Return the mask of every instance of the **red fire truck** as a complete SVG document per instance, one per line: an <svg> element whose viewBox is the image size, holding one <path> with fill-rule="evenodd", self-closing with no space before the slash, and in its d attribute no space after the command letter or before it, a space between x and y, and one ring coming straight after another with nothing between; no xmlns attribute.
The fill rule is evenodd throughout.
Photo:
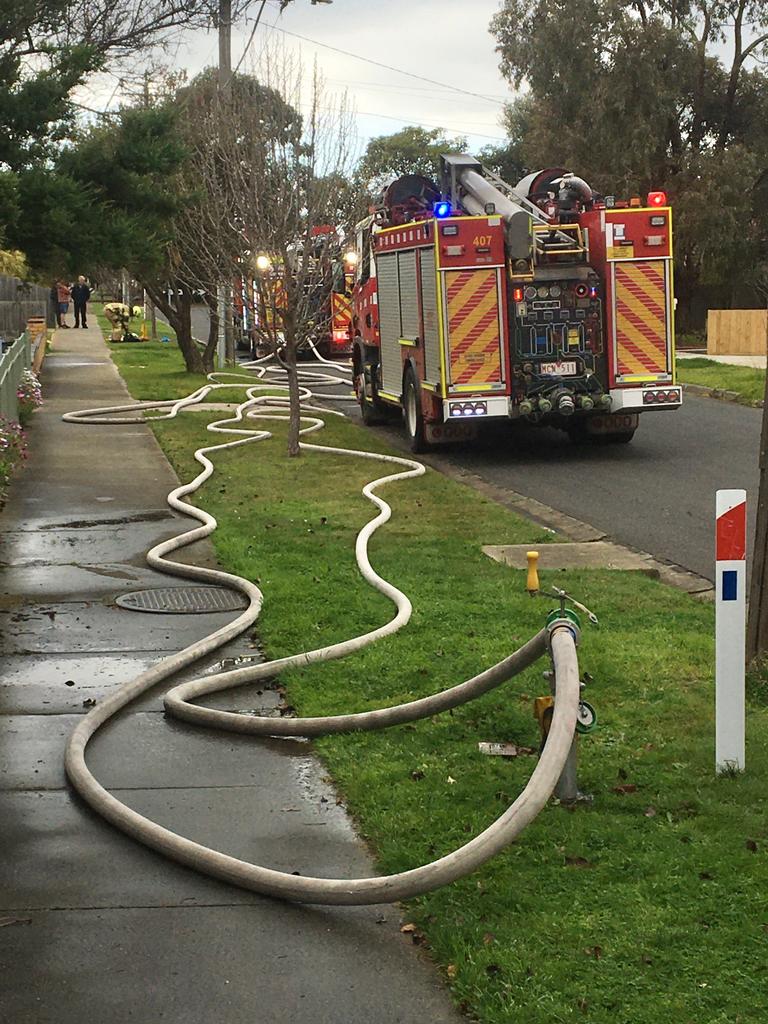
<svg viewBox="0 0 768 1024"><path fill-rule="evenodd" d="M351 329L351 298L358 253L351 251L342 253L337 229L329 225L321 225L311 228L314 250L310 257L312 265L304 276L307 292L306 313L312 329L302 351L311 356L313 347L324 358L348 358L352 348ZM239 348L248 348L255 355L280 342L282 335L282 310L287 300L285 290L285 266L263 253L255 258L256 279L237 278L233 290L233 318Z"/></svg>
<svg viewBox="0 0 768 1024"><path fill-rule="evenodd" d="M585 181L560 167L531 174L513 188L468 155L444 155L441 186L414 174L398 179L386 191L377 210L356 229L359 255L353 298L352 323L355 387L365 423L372 423L391 409L401 409L412 449L419 452L429 444L475 437L479 424L493 420L523 420L564 429L576 440L596 436L624 443L632 439L641 413L678 409L683 398L674 378L672 214L662 191L624 201L595 193Z"/></svg>

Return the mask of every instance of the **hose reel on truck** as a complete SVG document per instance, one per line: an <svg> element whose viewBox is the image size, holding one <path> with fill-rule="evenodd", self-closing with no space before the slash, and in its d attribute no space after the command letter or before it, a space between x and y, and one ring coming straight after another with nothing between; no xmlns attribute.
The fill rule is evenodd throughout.
<svg viewBox="0 0 768 1024"><path fill-rule="evenodd" d="M465 876L507 846L544 807L573 755L581 688L576 650L579 631L574 615L556 613L542 630L512 655L471 679L433 695L401 705L363 713L310 719L262 718L191 704L193 698L272 676L278 671L342 657L404 627L411 615L411 603L401 591L378 575L368 559L368 542L375 531L389 520L392 509L376 491L388 483L424 474L423 465L410 459L301 442L307 452L330 453L392 464L397 471L371 481L362 490L379 511L358 533L355 550L357 563L364 580L391 599L397 611L391 620L361 636L257 665L201 677L171 689L165 696L166 713L211 727L265 736L314 736L353 730L369 730L417 720L466 703L513 677L547 653L550 657L555 701L546 744L527 785L511 806L485 831L454 852L427 865L390 876L346 880L297 876L233 858L179 835L131 809L101 786L86 764L86 747L98 729L142 694L242 633L258 619L263 594L253 582L226 572L172 560L169 555L213 533L217 524L213 516L187 500L214 473L213 453L269 439L269 430L245 427L245 421L284 419L286 400L264 392L284 387L283 378L261 365L258 384L242 385L246 395L231 417L208 424L211 432L235 435L234 439L197 449L195 459L203 467L196 478L170 492L167 503L175 511L196 520L199 525L153 547L146 556L149 567L171 575L228 587L246 595L249 607L232 622L137 676L86 714L70 736L65 753L65 768L71 784L96 812L136 840L197 871L260 893L300 902L344 905L390 902L415 896ZM62 418L71 423L143 423L145 411L160 410L166 419L201 401L215 389L234 385L214 381L176 402L146 402L67 414ZM323 419L303 414L302 436L322 429ZM319 411L311 403L311 387L301 386L305 413Z"/></svg>

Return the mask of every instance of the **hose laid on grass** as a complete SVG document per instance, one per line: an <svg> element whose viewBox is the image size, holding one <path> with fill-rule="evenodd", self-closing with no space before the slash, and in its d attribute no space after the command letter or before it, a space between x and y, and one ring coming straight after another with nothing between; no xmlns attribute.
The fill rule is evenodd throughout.
<svg viewBox="0 0 768 1024"><path fill-rule="evenodd" d="M236 439L198 449L193 456L203 468L193 480L173 490L167 498L170 507L198 521L200 525L153 547L147 554L148 565L164 573L237 589L247 597L249 606L229 624L164 660L125 684L85 715L68 739L64 767L73 786L98 813L138 841L195 870L257 892L299 902L354 905L395 901L424 893L468 874L512 842L546 804L565 765L574 735L580 687L575 635L571 626L560 622L542 631L512 655L468 681L421 700L364 713L313 719L263 718L199 707L186 699L266 678L283 669L344 657L397 630L408 622L412 609L407 596L375 572L368 558L369 537L391 517L391 507L375 491L388 483L422 475L425 467L415 460L363 451L302 443L303 449L369 459L401 466L403 470L377 478L364 486L363 493L377 508L379 513L362 528L356 540L356 561L364 579L393 602L396 612L389 621L366 633L335 644L272 661L196 679L170 690L165 699L166 710L175 716L232 731L274 735L318 735L356 729L373 729L415 720L463 704L507 680L534 662L549 647L555 674L555 709L545 749L524 790L504 814L473 840L437 861L391 876L347 880L296 876L239 860L185 838L134 811L102 787L87 767L85 756L88 741L105 722L146 691L236 637L257 620L263 596L256 584L234 574L170 560L167 555L212 534L217 525L214 517L186 500L214 473L211 453L262 441L272 436L267 430L245 428L244 419L284 419L286 398L267 393L285 386L262 365L258 384L236 385L213 381L178 401L145 402L66 414L64 420L77 423L140 422L144 411L164 409L163 418L173 417L219 388L243 386L247 397L229 418L208 424L208 431L240 435ZM323 420L302 415L302 436L323 428ZM302 385L303 401L316 397L309 386Z"/></svg>

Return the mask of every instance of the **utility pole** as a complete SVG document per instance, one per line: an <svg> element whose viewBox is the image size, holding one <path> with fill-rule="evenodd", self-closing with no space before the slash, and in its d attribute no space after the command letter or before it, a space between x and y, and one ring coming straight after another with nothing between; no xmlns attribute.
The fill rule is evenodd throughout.
<svg viewBox="0 0 768 1024"><path fill-rule="evenodd" d="M232 74L231 53L232 5L231 0L219 0L218 15L219 72L218 77L220 91L226 88L229 83Z"/></svg>
<svg viewBox="0 0 768 1024"><path fill-rule="evenodd" d="M229 85L232 75L231 50L232 0L218 0L218 34L219 54L218 83L220 100ZM230 285L226 282L221 282L217 288L218 326L217 361L219 369L226 363L235 364L234 340L230 322L229 311L230 304L228 300Z"/></svg>

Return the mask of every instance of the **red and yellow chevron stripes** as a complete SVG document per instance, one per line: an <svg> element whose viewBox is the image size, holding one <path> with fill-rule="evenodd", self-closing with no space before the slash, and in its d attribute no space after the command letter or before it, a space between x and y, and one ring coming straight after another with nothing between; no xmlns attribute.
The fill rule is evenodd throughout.
<svg viewBox="0 0 768 1024"><path fill-rule="evenodd" d="M627 263L615 264L617 366L616 371L619 376L632 375L665 374L669 371L667 349L667 306L665 266L663 261Z"/></svg>
<svg viewBox="0 0 768 1024"><path fill-rule="evenodd" d="M338 330L344 330L351 322L351 298L343 293L337 292L332 292L332 311L333 329Z"/></svg>
<svg viewBox="0 0 768 1024"><path fill-rule="evenodd" d="M501 362L497 282L495 269L445 271L451 384L455 386L462 385L480 388L501 381Z"/></svg>

